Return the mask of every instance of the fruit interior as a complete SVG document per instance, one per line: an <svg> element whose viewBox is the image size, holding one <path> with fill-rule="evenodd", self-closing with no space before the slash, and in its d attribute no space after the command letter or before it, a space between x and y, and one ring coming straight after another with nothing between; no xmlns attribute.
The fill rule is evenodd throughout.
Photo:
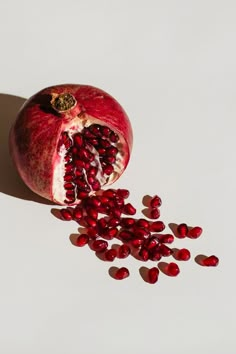
<svg viewBox="0 0 236 354"><path fill-rule="evenodd" d="M123 171L124 165L122 149L123 143L123 138L107 126L99 124L90 124L89 120L83 120L79 119L76 124L72 123L70 127L68 124L66 130L62 131L58 142L57 153L53 183L53 193L55 200L60 200L67 204L77 204L79 200L83 199L97 191L104 185L108 185L114 182Z"/></svg>

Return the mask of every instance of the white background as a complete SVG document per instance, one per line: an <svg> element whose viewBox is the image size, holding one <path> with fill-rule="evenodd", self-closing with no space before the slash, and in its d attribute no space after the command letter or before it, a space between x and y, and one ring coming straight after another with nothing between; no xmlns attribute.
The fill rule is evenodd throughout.
<svg viewBox="0 0 236 354"><path fill-rule="evenodd" d="M98 0L37 1L27 0L16 1L11 0L0 3L0 136L1 140L0 159L0 204L1 226L0 261L0 354L145 354L236 354L235 323L235 251L236 247L235 222L235 178L236 52L235 48L236 26L236 4L234 0L162 0ZM69 235L76 232L76 224L59 221L50 212L52 207L30 193L16 175L10 163L7 147L8 130L23 100L46 86L66 82L90 84L104 89L117 98L129 114L134 132L134 148L129 168L115 186L130 188L131 200L141 213L143 194L158 194L163 198L162 217L165 222L186 222L190 225L201 225L204 229L203 237L197 240L176 240L175 247L189 247L192 253L192 260L181 265L181 274L175 279L161 274L156 285L146 284L139 275L139 268L154 263L143 264L132 258L111 264L128 266L132 275L120 283L109 276L108 270L111 265L100 260L87 248L79 249L70 244ZM220 263L217 268L204 268L194 263L194 257L199 253L219 255Z"/></svg>

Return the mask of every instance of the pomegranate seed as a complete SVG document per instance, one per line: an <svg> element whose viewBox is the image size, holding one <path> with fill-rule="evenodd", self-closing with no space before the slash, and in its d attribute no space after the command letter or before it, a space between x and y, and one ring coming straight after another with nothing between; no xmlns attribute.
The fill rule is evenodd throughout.
<svg viewBox="0 0 236 354"><path fill-rule="evenodd" d="M67 209L61 209L60 212L62 217L65 221L69 221L73 219L71 212Z"/></svg>
<svg viewBox="0 0 236 354"><path fill-rule="evenodd" d="M106 250L108 246L108 242L104 240L96 240L92 243L92 247L94 251L98 252L102 252Z"/></svg>
<svg viewBox="0 0 236 354"><path fill-rule="evenodd" d="M153 284L157 282L159 274L159 269L156 267L152 267L154 268L149 269L148 274L148 279L149 283Z"/></svg>
<svg viewBox="0 0 236 354"><path fill-rule="evenodd" d="M98 227L102 229L106 228L107 226L107 220L104 218L100 218L97 222Z"/></svg>
<svg viewBox="0 0 236 354"><path fill-rule="evenodd" d="M106 197L105 196L101 196L99 197L102 205L108 205L110 200Z"/></svg>
<svg viewBox="0 0 236 354"><path fill-rule="evenodd" d="M211 255L213 256L210 256L204 259L202 262L204 266L209 266L207 267L213 266L217 266L219 262L218 256L217 258L215 255Z"/></svg>
<svg viewBox="0 0 236 354"><path fill-rule="evenodd" d="M120 208L121 210L123 208L124 204L124 199L120 197L117 196L114 201L116 207Z"/></svg>
<svg viewBox="0 0 236 354"><path fill-rule="evenodd" d="M155 196L151 199L150 204L151 208L156 208L161 206L162 202L161 198L156 195L157 196Z"/></svg>
<svg viewBox="0 0 236 354"><path fill-rule="evenodd" d="M84 199L88 197L88 192L84 191L78 191L77 194L77 198L80 199Z"/></svg>
<svg viewBox="0 0 236 354"><path fill-rule="evenodd" d="M85 167L85 162L81 160L77 159L76 158L75 163L76 168L81 169Z"/></svg>
<svg viewBox="0 0 236 354"><path fill-rule="evenodd" d="M106 153L106 149L102 147L98 147L97 150L100 156L101 155L105 155Z"/></svg>
<svg viewBox="0 0 236 354"><path fill-rule="evenodd" d="M148 230L149 229L149 225L150 225L149 221L145 219L139 219L138 221L137 219L136 226L139 227L144 228Z"/></svg>
<svg viewBox="0 0 236 354"><path fill-rule="evenodd" d="M69 198L75 199L75 191L73 190L66 190L66 197Z"/></svg>
<svg viewBox="0 0 236 354"><path fill-rule="evenodd" d="M146 239L145 243L145 247L149 250L150 250L155 247L158 243L158 238L154 236L151 237L147 239Z"/></svg>
<svg viewBox="0 0 236 354"><path fill-rule="evenodd" d="M74 179L74 175L71 173L66 173L64 176L64 181L67 182L72 182Z"/></svg>
<svg viewBox="0 0 236 354"><path fill-rule="evenodd" d="M135 238L131 240L131 243L134 248L138 248L142 246L144 242L144 239Z"/></svg>
<svg viewBox="0 0 236 354"><path fill-rule="evenodd" d="M63 144L64 144L66 149L69 149L72 145L72 141L69 136L67 132L63 132L62 134L62 138Z"/></svg>
<svg viewBox="0 0 236 354"><path fill-rule="evenodd" d="M67 204L71 204L75 202L75 196L67 196L65 197L68 198L63 201Z"/></svg>
<svg viewBox="0 0 236 354"><path fill-rule="evenodd" d="M101 139L100 142L100 146L104 148L107 148L111 146L110 142L106 139Z"/></svg>
<svg viewBox="0 0 236 354"><path fill-rule="evenodd" d="M91 227L87 228L87 233L89 237L93 239L98 237L98 229L95 227Z"/></svg>
<svg viewBox="0 0 236 354"><path fill-rule="evenodd" d="M151 223L149 227L151 232L162 232L165 228L165 226L163 222L161 221L157 221L152 223Z"/></svg>
<svg viewBox="0 0 236 354"><path fill-rule="evenodd" d="M98 168L93 166L89 168L87 174L89 175L87 176L93 177L91 176L95 177L97 175L98 169Z"/></svg>
<svg viewBox="0 0 236 354"><path fill-rule="evenodd" d="M92 134L88 128L84 128L83 133L84 137L91 139L92 138L93 139L95 137L94 134Z"/></svg>
<svg viewBox="0 0 236 354"><path fill-rule="evenodd" d="M125 205L124 206L123 213L129 215L135 215L136 213L136 209L132 206L133 205L129 203Z"/></svg>
<svg viewBox="0 0 236 354"><path fill-rule="evenodd" d="M126 241L130 241L133 237L133 233L129 231L123 230L119 233L119 238L120 236L121 240Z"/></svg>
<svg viewBox="0 0 236 354"><path fill-rule="evenodd" d="M64 188L67 190L74 190L75 186L74 183L70 182L68 182L64 184Z"/></svg>
<svg viewBox="0 0 236 354"><path fill-rule="evenodd" d="M158 219L160 217L160 213L159 209L152 209L150 213L150 218L153 219Z"/></svg>
<svg viewBox="0 0 236 354"><path fill-rule="evenodd" d="M120 198L127 199L129 197L130 193L127 189L118 189L117 192L117 196L122 197Z"/></svg>
<svg viewBox="0 0 236 354"><path fill-rule="evenodd" d="M188 235L189 237L194 239L200 237L200 234L201 236L203 230L202 229L202 228L197 226L195 227L194 227L188 231Z"/></svg>
<svg viewBox="0 0 236 354"><path fill-rule="evenodd" d="M150 235L150 232L143 228L138 228L136 227L133 231L136 238L145 238Z"/></svg>
<svg viewBox="0 0 236 354"><path fill-rule="evenodd" d="M103 230L102 235L103 236L110 240L117 236L118 232L118 229L114 227L110 228L105 228L107 229Z"/></svg>
<svg viewBox="0 0 236 354"><path fill-rule="evenodd" d="M104 206L101 206L97 208L97 210L99 213L108 215L109 210L108 207Z"/></svg>
<svg viewBox="0 0 236 354"><path fill-rule="evenodd" d="M171 255L172 253L173 255L173 250L168 247L164 244L160 244L158 248L159 248L159 251L162 256L167 257Z"/></svg>
<svg viewBox="0 0 236 354"><path fill-rule="evenodd" d="M147 261L149 258L149 252L146 248L142 247L139 252L139 254L140 258L144 261Z"/></svg>
<svg viewBox="0 0 236 354"><path fill-rule="evenodd" d="M158 245L156 246L150 249L152 250L148 251L150 252L149 258L151 259L149 260L155 261L159 261L162 257L161 253L159 251L159 247Z"/></svg>
<svg viewBox="0 0 236 354"><path fill-rule="evenodd" d="M91 197L90 201L90 205L96 208L97 206L98 208L101 204L101 200L99 198L95 197Z"/></svg>
<svg viewBox="0 0 236 354"><path fill-rule="evenodd" d="M110 128L109 128L105 126L101 126L100 128L102 136L106 137L110 137L109 136L111 132Z"/></svg>
<svg viewBox="0 0 236 354"><path fill-rule="evenodd" d="M65 156L64 160L66 160L64 161L68 163L72 162L73 159L71 153L67 153Z"/></svg>
<svg viewBox="0 0 236 354"><path fill-rule="evenodd" d="M109 156L116 156L118 152L118 149L116 147L112 146L106 149L106 155Z"/></svg>
<svg viewBox="0 0 236 354"><path fill-rule="evenodd" d="M100 125L96 124L94 124L89 127L89 131L96 136L100 137L102 135L100 129Z"/></svg>
<svg viewBox="0 0 236 354"><path fill-rule="evenodd" d="M188 226L184 223L180 224L179 224L177 228L177 231L179 238L185 238L188 234Z"/></svg>
<svg viewBox="0 0 236 354"><path fill-rule="evenodd" d="M89 138L88 140L87 138L87 143L95 147L97 147L99 144L99 142L97 138Z"/></svg>
<svg viewBox="0 0 236 354"><path fill-rule="evenodd" d="M108 207L110 208L114 208L115 207L115 203L114 200L109 200Z"/></svg>
<svg viewBox="0 0 236 354"><path fill-rule="evenodd" d="M115 196L116 198L116 192L114 190L110 189L106 190L105 190L102 195L104 197L108 197L106 198L113 199Z"/></svg>
<svg viewBox="0 0 236 354"><path fill-rule="evenodd" d="M131 251L129 246L125 244L121 245L118 249L118 257L124 259L122 258L126 258L130 255Z"/></svg>
<svg viewBox="0 0 236 354"><path fill-rule="evenodd" d="M93 190L96 191L100 190L101 186L99 181L98 180L94 180L96 181L91 184Z"/></svg>
<svg viewBox="0 0 236 354"><path fill-rule="evenodd" d="M82 175L84 174L83 170L80 169L76 169L75 172L75 176L78 177L84 176Z"/></svg>
<svg viewBox="0 0 236 354"><path fill-rule="evenodd" d="M87 179L88 183L91 184L95 182L96 178L92 176L88 176Z"/></svg>
<svg viewBox="0 0 236 354"><path fill-rule="evenodd" d="M76 178L75 182L79 189L83 190L87 190L86 189L88 186L85 180L77 178Z"/></svg>
<svg viewBox="0 0 236 354"><path fill-rule="evenodd" d="M177 264L172 262L168 264L166 270L168 275L171 276L177 276L180 272L180 270Z"/></svg>
<svg viewBox="0 0 236 354"><path fill-rule="evenodd" d="M120 225L120 219L116 217L110 217L112 218L108 221L108 225L112 227L114 227Z"/></svg>
<svg viewBox="0 0 236 354"><path fill-rule="evenodd" d="M73 218L76 220L80 220L83 216L83 211L81 207L76 207L73 212Z"/></svg>
<svg viewBox="0 0 236 354"><path fill-rule="evenodd" d="M133 218L122 218L121 221L121 226L127 228L131 228L135 223L135 219Z"/></svg>
<svg viewBox="0 0 236 354"><path fill-rule="evenodd" d="M81 147L83 144L83 138L81 134L79 133L78 133L73 136L74 142L76 146Z"/></svg>
<svg viewBox="0 0 236 354"><path fill-rule="evenodd" d="M129 275L129 270L127 268L123 267L121 268L120 268L116 271L115 276L114 274L115 279L120 280L122 280L128 277Z"/></svg>
<svg viewBox="0 0 236 354"><path fill-rule="evenodd" d="M176 257L178 260L185 261L189 260L191 256L190 251L188 249L182 248L184 249L181 249L177 252Z"/></svg>
<svg viewBox="0 0 236 354"><path fill-rule="evenodd" d="M103 167L103 173L107 175L111 175L113 173L114 169L114 168L111 164L107 164L107 165Z"/></svg>
<svg viewBox="0 0 236 354"><path fill-rule="evenodd" d="M97 210L90 208L88 208L87 211L87 215L91 217L92 219L97 220L98 216L98 214Z"/></svg>
<svg viewBox="0 0 236 354"><path fill-rule="evenodd" d="M79 235L76 241L76 244L78 247L82 247L86 245L87 243L88 245L89 239L89 238L87 234L83 234Z"/></svg>
<svg viewBox="0 0 236 354"><path fill-rule="evenodd" d="M89 216L85 216L84 219L84 220L87 224L88 226L92 227L96 227L97 223L96 220L95 220Z"/></svg>
<svg viewBox="0 0 236 354"><path fill-rule="evenodd" d="M115 217L120 218L122 213L120 209L116 208L112 208L111 210L110 208L110 216L114 216Z"/></svg>
<svg viewBox="0 0 236 354"><path fill-rule="evenodd" d="M114 156L105 156L103 159L106 163L113 164L115 163L116 159Z"/></svg>
<svg viewBox="0 0 236 354"><path fill-rule="evenodd" d="M68 163L66 164L65 165L65 172L72 172L74 169L74 165L72 163Z"/></svg>
<svg viewBox="0 0 236 354"><path fill-rule="evenodd" d="M169 244L173 242L174 240L174 236L170 234L167 234L163 235L158 235L158 239L160 243L167 243Z"/></svg>
<svg viewBox="0 0 236 354"><path fill-rule="evenodd" d="M111 142L115 143L119 141L119 137L116 133L112 132L111 131L109 138Z"/></svg>
<svg viewBox="0 0 236 354"><path fill-rule="evenodd" d="M117 256L117 251L114 249L110 249L109 251L108 249L105 253L105 258L107 261L111 261L112 262Z"/></svg>

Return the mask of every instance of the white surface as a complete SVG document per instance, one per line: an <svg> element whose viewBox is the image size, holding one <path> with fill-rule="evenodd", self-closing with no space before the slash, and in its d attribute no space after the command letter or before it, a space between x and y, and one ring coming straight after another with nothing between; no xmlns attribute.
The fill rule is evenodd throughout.
<svg viewBox="0 0 236 354"><path fill-rule="evenodd" d="M180 277L172 279L161 274L158 284L152 286L142 280L138 271L143 264L134 259L116 261L113 265L128 265L131 272L130 278L121 282L113 280L108 274L109 264L101 261L87 249L78 249L69 242L69 235L76 231L76 224L60 222L50 214L51 206L19 198L30 199L31 195L15 176L8 161L6 140L9 125L23 100L1 95L0 119L1 131L0 213L1 217L0 274L1 281L0 302L0 353L7 354L127 354L223 354L236 354L235 325L235 248L235 175L236 55L235 46L236 24L236 2L227 0L113 1L99 0L35 1L24 0L20 1L0 1L0 34L1 40L0 93L26 98L46 86L63 82L86 83L101 87L117 98L129 114L134 130L134 149L129 167L116 186L131 189L131 201L141 210L142 195L159 193L163 200L162 217L165 222L186 222L192 225L200 225L205 229L202 238L195 241L178 241L175 246L190 247L193 257L200 253L219 255L220 264L217 268L203 269L192 260L181 265Z"/></svg>

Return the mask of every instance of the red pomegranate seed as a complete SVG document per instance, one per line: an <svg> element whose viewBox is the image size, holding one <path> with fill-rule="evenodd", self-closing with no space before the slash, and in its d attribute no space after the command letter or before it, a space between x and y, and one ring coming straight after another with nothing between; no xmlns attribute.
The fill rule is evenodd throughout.
<svg viewBox="0 0 236 354"><path fill-rule="evenodd" d="M87 174L89 175L87 176L94 177L97 175L98 169L97 167L91 166L88 170Z"/></svg>
<svg viewBox="0 0 236 354"><path fill-rule="evenodd" d="M109 211L109 208L105 206L101 206L97 208L97 210L99 213L108 215Z"/></svg>
<svg viewBox="0 0 236 354"><path fill-rule="evenodd" d="M116 156L118 152L118 149L116 147L112 146L106 149L106 155L109 156Z"/></svg>
<svg viewBox="0 0 236 354"><path fill-rule="evenodd" d="M74 183L70 182L68 182L64 184L64 188L67 190L74 190L75 188L75 187Z"/></svg>
<svg viewBox="0 0 236 354"><path fill-rule="evenodd" d="M110 209L115 207L115 203L114 200L109 200L108 206Z"/></svg>
<svg viewBox="0 0 236 354"><path fill-rule="evenodd" d="M93 239L98 237L98 229L95 227L91 227L87 228L87 233L90 238Z"/></svg>
<svg viewBox="0 0 236 354"><path fill-rule="evenodd" d="M105 254L105 258L107 261L111 261L112 262L117 256L117 251L114 249L110 249L106 251Z"/></svg>
<svg viewBox="0 0 236 354"><path fill-rule="evenodd" d="M149 221L145 219L139 219L138 221L137 219L136 226L139 227L144 228L148 230L149 229L149 225L150 225Z"/></svg>
<svg viewBox="0 0 236 354"><path fill-rule="evenodd" d="M148 279L149 283L153 284L157 282L159 274L159 269L156 267L152 267L154 268L149 269L148 274Z"/></svg>
<svg viewBox="0 0 236 354"><path fill-rule="evenodd" d="M158 235L158 239L160 243L165 243L169 244L173 242L174 240L174 236L170 234L167 234L163 235Z"/></svg>
<svg viewBox="0 0 236 354"><path fill-rule="evenodd" d="M159 251L162 256L167 257L171 255L172 253L173 255L173 250L168 247L164 244L159 244Z"/></svg>
<svg viewBox="0 0 236 354"><path fill-rule="evenodd" d="M71 153L68 153L66 154L64 159L66 163L68 163L72 162L73 158Z"/></svg>
<svg viewBox="0 0 236 354"><path fill-rule="evenodd" d="M129 275L129 270L127 268L123 267L121 268L120 268L116 271L115 276L114 274L115 279L120 280L122 280L128 277Z"/></svg>
<svg viewBox="0 0 236 354"><path fill-rule="evenodd" d="M130 227L134 226L135 222L135 219L133 218L122 218L121 221L121 226L127 228L132 228Z"/></svg>
<svg viewBox="0 0 236 354"><path fill-rule="evenodd" d="M101 155L105 155L106 153L106 149L102 147L98 147L97 150L100 156Z"/></svg>
<svg viewBox="0 0 236 354"><path fill-rule="evenodd" d="M181 249L177 252L176 257L177 259L182 261L186 261L190 259L191 255L189 250L185 248L184 248L182 249Z"/></svg>
<svg viewBox="0 0 236 354"><path fill-rule="evenodd" d="M64 176L64 181L67 182L72 182L73 181L75 177L74 178L74 174L70 173L66 173Z"/></svg>
<svg viewBox="0 0 236 354"><path fill-rule="evenodd" d="M157 237L153 236L151 237L146 239L145 243L145 247L149 250L150 250L155 247L158 243L159 241Z"/></svg>
<svg viewBox="0 0 236 354"><path fill-rule="evenodd" d="M201 236L202 232L203 231L201 227L195 226L197 227L194 227L188 231L188 237L195 239Z"/></svg>
<svg viewBox="0 0 236 354"><path fill-rule="evenodd" d="M107 175L111 175L113 173L114 169L114 168L111 164L107 164L107 165L103 167L103 173Z"/></svg>
<svg viewBox="0 0 236 354"><path fill-rule="evenodd" d="M130 241L133 237L133 233L129 231L125 230L122 230L119 234L119 238L120 236L121 240L126 241Z"/></svg>
<svg viewBox="0 0 236 354"><path fill-rule="evenodd" d="M74 142L76 146L81 147L83 144L83 138L81 134L79 133L78 133L73 136Z"/></svg>
<svg viewBox="0 0 236 354"><path fill-rule="evenodd" d="M149 254L150 252L149 256L150 260L155 261L159 261L162 257L161 253L159 251L159 247L158 245L150 249Z"/></svg>
<svg viewBox="0 0 236 354"><path fill-rule="evenodd" d="M96 227L97 223L96 220L95 220L89 216L85 216L84 219L84 220L87 224L88 226L92 227Z"/></svg>
<svg viewBox="0 0 236 354"><path fill-rule="evenodd" d="M89 238L87 234L83 234L79 235L76 241L76 244L78 247L82 247L86 245L87 243L88 245L89 239Z"/></svg>
<svg viewBox="0 0 236 354"><path fill-rule="evenodd" d="M144 242L144 239L135 238L131 240L131 243L134 248L138 248L142 246Z"/></svg>
<svg viewBox="0 0 236 354"><path fill-rule="evenodd" d="M106 137L110 137L109 136L111 132L111 129L105 126L101 126L100 129L102 136Z"/></svg>
<svg viewBox="0 0 236 354"><path fill-rule="evenodd" d="M108 197L106 198L113 199L115 196L116 198L116 191L115 191L111 189L107 189L109 190L105 190L102 195L104 197Z"/></svg>
<svg viewBox="0 0 236 354"><path fill-rule="evenodd" d="M156 196L153 197L150 202L150 207L152 208L156 208L161 206L162 202L161 198L156 195Z"/></svg>
<svg viewBox="0 0 236 354"><path fill-rule="evenodd" d="M92 176L88 176L87 179L88 183L91 184L95 182L96 178Z"/></svg>
<svg viewBox="0 0 236 354"><path fill-rule="evenodd" d="M102 205L108 205L110 200L105 196L100 196L99 198L101 202Z"/></svg>
<svg viewBox="0 0 236 354"><path fill-rule="evenodd" d="M113 209L110 209L109 215L112 216L119 218L120 218L122 213L120 209L116 208L111 208Z"/></svg>
<svg viewBox="0 0 236 354"><path fill-rule="evenodd" d="M63 219L63 220L68 221L72 220L73 218L72 213L67 209L61 209L60 212Z"/></svg>
<svg viewBox="0 0 236 354"><path fill-rule="evenodd" d="M150 213L150 218L153 219L158 219L160 217L160 213L159 209L152 209Z"/></svg>
<svg viewBox="0 0 236 354"><path fill-rule="evenodd" d="M92 219L97 220L98 216L98 214L97 210L92 208L88 208L87 211L87 215L91 217Z"/></svg>
<svg viewBox="0 0 236 354"><path fill-rule="evenodd" d="M80 220L83 216L83 211L81 207L75 207L74 211L73 212L73 218L76 220Z"/></svg>
<svg viewBox="0 0 236 354"><path fill-rule="evenodd" d="M140 258L144 261L147 261L149 258L149 252L146 248L142 247L139 252L139 254Z"/></svg>
<svg viewBox="0 0 236 354"><path fill-rule="evenodd" d="M179 238L185 238L188 234L188 226L184 223L182 223L178 225L177 230L177 231Z"/></svg>
<svg viewBox="0 0 236 354"><path fill-rule="evenodd" d="M131 203L126 203L128 204L124 205L123 213L129 215L134 215L136 214L136 210Z"/></svg>
<svg viewBox="0 0 236 354"><path fill-rule="evenodd" d="M76 158L75 163L76 168L81 169L85 167L85 162L81 160L77 159Z"/></svg>
<svg viewBox="0 0 236 354"><path fill-rule="evenodd" d="M75 170L75 175L76 177L80 177L83 176L84 172L82 171L84 170L78 169Z"/></svg>
<svg viewBox="0 0 236 354"><path fill-rule="evenodd" d="M166 271L169 276L173 276L173 277L178 275L180 272L180 270L177 264L172 262L168 264L166 270Z"/></svg>
<svg viewBox="0 0 236 354"><path fill-rule="evenodd" d="M79 199L83 199L87 198L89 193L85 191L78 191L77 194L77 198Z"/></svg>
<svg viewBox="0 0 236 354"><path fill-rule="evenodd" d="M102 229L106 228L108 223L106 219L104 218L100 218L97 222L98 227Z"/></svg>
<svg viewBox="0 0 236 354"><path fill-rule="evenodd" d="M74 165L72 163L69 163L65 164L65 171L66 173L71 172L74 170Z"/></svg>
<svg viewBox="0 0 236 354"><path fill-rule="evenodd" d="M104 229L101 233L101 235L110 240L117 236L118 233L118 229L114 227L110 228L108 228Z"/></svg>
<svg viewBox="0 0 236 354"><path fill-rule="evenodd" d="M118 249L118 257L124 259L122 258L126 258L130 255L131 251L129 246L125 244L121 245Z"/></svg>
<svg viewBox="0 0 236 354"><path fill-rule="evenodd" d="M62 138L63 144L64 144L66 149L69 149L72 145L72 141L69 136L67 132L63 132L62 134Z"/></svg>
<svg viewBox="0 0 236 354"><path fill-rule="evenodd" d="M96 240L92 243L92 247L94 251L98 252L102 252L106 250L108 246L108 242L104 240Z"/></svg>
<svg viewBox="0 0 236 354"><path fill-rule="evenodd" d="M100 129L100 125L96 124L94 124L89 127L89 131L96 136L100 137L102 135Z"/></svg>
<svg viewBox="0 0 236 354"><path fill-rule="evenodd" d="M108 225L112 227L114 227L120 225L120 219L116 217L111 217L108 222Z"/></svg>
<svg viewBox="0 0 236 354"><path fill-rule="evenodd" d="M120 197L116 196L116 199L115 197L114 202L115 206L121 209L123 208L124 204L124 199Z"/></svg>
<svg viewBox="0 0 236 354"><path fill-rule="evenodd" d="M100 206L101 204L101 200L97 197L91 197L89 203L90 205L96 208Z"/></svg>
<svg viewBox="0 0 236 354"><path fill-rule="evenodd" d="M88 186L85 180L78 178L76 178L75 182L79 189L83 190L87 190L86 189Z"/></svg>
<svg viewBox="0 0 236 354"><path fill-rule="evenodd" d="M217 258L215 255L212 255L208 257L204 259L203 258L202 264L205 266L209 266L207 267L213 266L217 266L219 262L218 256Z"/></svg>
<svg viewBox="0 0 236 354"><path fill-rule="evenodd" d="M93 190L96 191L100 190L101 186L99 181L98 180L94 180L96 181L91 184Z"/></svg>
<svg viewBox="0 0 236 354"><path fill-rule="evenodd" d="M143 228L140 228L136 227L133 231L135 237L138 238L145 238L149 236L150 234L150 232Z"/></svg>
<svg viewBox="0 0 236 354"><path fill-rule="evenodd" d="M129 197L130 193L127 189L118 189L117 192L117 196L122 197L120 198L127 199Z"/></svg>
<svg viewBox="0 0 236 354"><path fill-rule="evenodd" d="M162 232L165 228L165 226L163 222L161 221L154 221L156 222L152 222L149 227L150 231L153 232Z"/></svg>

